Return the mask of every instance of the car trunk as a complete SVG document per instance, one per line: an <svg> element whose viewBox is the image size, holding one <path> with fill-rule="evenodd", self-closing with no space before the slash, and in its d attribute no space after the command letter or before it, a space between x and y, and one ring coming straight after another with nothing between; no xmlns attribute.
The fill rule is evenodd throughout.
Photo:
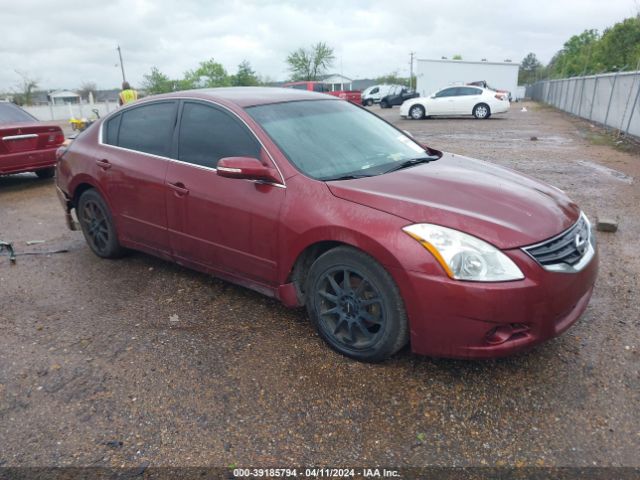
<svg viewBox="0 0 640 480"><path fill-rule="evenodd" d="M13 125L0 125L0 155L5 154L12 154L29 152L56 147L63 143L64 137L61 128L53 125L24 125L17 124Z"/></svg>

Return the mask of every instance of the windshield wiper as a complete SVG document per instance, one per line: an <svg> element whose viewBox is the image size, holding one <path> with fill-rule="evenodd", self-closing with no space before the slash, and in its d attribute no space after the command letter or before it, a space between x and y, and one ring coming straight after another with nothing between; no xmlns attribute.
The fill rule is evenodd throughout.
<svg viewBox="0 0 640 480"><path fill-rule="evenodd" d="M341 175L333 177L325 177L320 180L324 181L328 181L347 180L363 178L369 177L374 175L362 174L344 174L346 175Z"/></svg>
<svg viewBox="0 0 640 480"><path fill-rule="evenodd" d="M423 163L427 163L435 161L439 159L439 156L428 156L426 157L419 157L410 159L400 162L384 172L384 173L388 173L420 164Z"/></svg>

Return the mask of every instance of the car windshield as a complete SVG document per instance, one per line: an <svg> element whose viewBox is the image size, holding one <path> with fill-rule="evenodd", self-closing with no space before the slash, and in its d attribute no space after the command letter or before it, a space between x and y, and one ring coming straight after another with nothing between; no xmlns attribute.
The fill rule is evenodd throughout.
<svg viewBox="0 0 640 480"><path fill-rule="evenodd" d="M37 120L32 116L23 110L11 103L6 103L2 102L0 105L0 124L22 123L27 122L33 122Z"/></svg>
<svg viewBox="0 0 640 480"><path fill-rule="evenodd" d="M378 175L394 170L401 164L409 166L419 160L430 161L437 160L414 141L374 115L345 101L335 100L313 100L264 105L247 108L248 113L257 121L295 166L309 177L322 180Z"/></svg>

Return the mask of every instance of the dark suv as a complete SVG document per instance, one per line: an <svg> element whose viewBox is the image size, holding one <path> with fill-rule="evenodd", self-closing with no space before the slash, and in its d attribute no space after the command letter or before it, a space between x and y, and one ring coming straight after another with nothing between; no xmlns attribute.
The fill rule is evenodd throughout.
<svg viewBox="0 0 640 480"><path fill-rule="evenodd" d="M401 105L406 100L419 97L418 93L406 87L397 87L389 91L387 95L381 98L380 103L380 108L390 108Z"/></svg>

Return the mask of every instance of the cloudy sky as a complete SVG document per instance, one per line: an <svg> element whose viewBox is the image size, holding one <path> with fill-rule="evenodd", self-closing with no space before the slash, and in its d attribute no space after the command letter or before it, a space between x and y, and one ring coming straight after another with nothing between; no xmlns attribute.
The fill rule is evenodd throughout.
<svg viewBox="0 0 640 480"><path fill-rule="evenodd" d="M116 46L122 47L127 78L137 86L153 65L172 77L177 77L203 60L213 57L234 74L239 61L248 60L259 74L274 80L286 79L288 74L285 59L290 50L324 40L335 49L337 59L333 70L353 78L375 77L394 71L406 75L409 68L409 51L416 51L418 58L437 58L459 54L468 60L520 60L530 51L535 52L541 61L547 62L569 37L588 28L602 29L640 11L639 0L395 0L376 1L352 0L242 0L126 0L92 1L0 0L0 91L12 90L21 79L16 70L38 80L42 89L77 88L85 81L95 82L99 88L116 88L121 81Z"/></svg>

